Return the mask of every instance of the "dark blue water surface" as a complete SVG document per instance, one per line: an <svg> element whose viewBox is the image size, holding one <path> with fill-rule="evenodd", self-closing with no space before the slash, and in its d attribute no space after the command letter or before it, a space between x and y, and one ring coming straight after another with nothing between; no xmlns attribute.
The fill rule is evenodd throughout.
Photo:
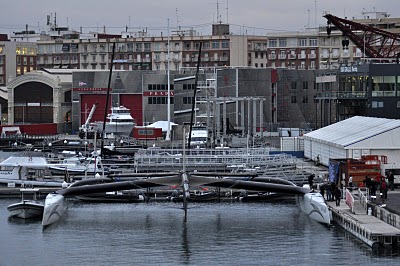
<svg viewBox="0 0 400 266"><path fill-rule="evenodd" d="M294 204L258 203L245 204L241 203L190 203L188 213L188 221L184 223L184 213L179 203L118 204L94 204L71 202L67 213L60 222L43 231L39 220L30 222L17 219L9 219L6 207L18 199L1 199L0 204L0 265L157 265L161 264L166 265L400 265L400 258L395 251L376 252L341 229L333 226L329 228L311 220L300 212Z"/></svg>

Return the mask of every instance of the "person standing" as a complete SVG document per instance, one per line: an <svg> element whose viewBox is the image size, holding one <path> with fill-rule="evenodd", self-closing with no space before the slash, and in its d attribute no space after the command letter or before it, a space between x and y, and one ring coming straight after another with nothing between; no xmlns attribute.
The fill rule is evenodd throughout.
<svg viewBox="0 0 400 266"><path fill-rule="evenodd" d="M336 206L340 206L341 196L341 192L339 188L340 187L336 187L334 193L336 204Z"/></svg>
<svg viewBox="0 0 400 266"><path fill-rule="evenodd" d="M313 181L315 176L316 175L312 174L310 176L309 174L308 180L309 186L312 191L313 189Z"/></svg>
<svg viewBox="0 0 400 266"><path fill-rule="evenodd" d="M389 189L392 191L394 191L394 175L392 171L390 171L388 175L388 179Z"/></svg>
<svg viewBox="0 0 400 266"><path fill-rule="evenodd" d="M349 177L348 184L350 192L351 190L352 192L353 182L353 178L351 174Z"/></svg>
<svg viewBox="0 0 400 266"><path fill-rule="evenodd" d="M387 185L385 180L384 178L381 182L380 187L380 195L382 199L387 199Z"/></svg>

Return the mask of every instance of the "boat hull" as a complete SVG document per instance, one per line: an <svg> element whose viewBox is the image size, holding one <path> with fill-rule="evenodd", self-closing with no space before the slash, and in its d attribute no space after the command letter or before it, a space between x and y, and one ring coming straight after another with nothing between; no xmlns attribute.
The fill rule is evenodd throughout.
<svg viewBox="0 0 400 266"><path fill-rule="evenodd" d="M44 205L42 202L31 200L23 200L23 201L9 205L7 209L10 213L11 218L12 217L16 217L24 219L37 218L42 216L44 211Z"/></svg>
<svg viewBox="0 0 400 266"><path fill-rule="evenodd" d="M54 194L48 194L45 200L43 216L42 222L42 226L44 227L54 223L61 219L67 208L66 207L64 201L64 196L58 194L52 193Z"/></svg>
<svg viewBox="0 0 400 266"><path fill-rule="evenodd" d="M331 214L329 209L323 197L320 193L316 193L312 192L313 193L308 193L301 195L296 196L296 202L301 211L308 215L312 219L318 222L329 225L331 222Z"/></svg>

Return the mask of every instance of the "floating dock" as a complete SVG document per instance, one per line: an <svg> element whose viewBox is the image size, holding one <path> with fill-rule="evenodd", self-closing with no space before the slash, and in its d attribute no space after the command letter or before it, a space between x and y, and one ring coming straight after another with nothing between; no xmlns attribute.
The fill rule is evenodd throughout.
<svg viewBox="0 0 400 266"><path fill-rule="evenodd" d="M365 190L359 189L351 191L345 190L345 199L341 200L340 206L336 206L336 202L327 202L328 205L332 213L332 218L333 222L339 225L369 246L373 248L395 246L399 247L400 243L400 217L396 212L397 207L397 202L400 201L400 192L397 191L388 193L388 198L383 203L379 196L375 201L371 201ZM395 209L390 210L389 206Z"/></svg>

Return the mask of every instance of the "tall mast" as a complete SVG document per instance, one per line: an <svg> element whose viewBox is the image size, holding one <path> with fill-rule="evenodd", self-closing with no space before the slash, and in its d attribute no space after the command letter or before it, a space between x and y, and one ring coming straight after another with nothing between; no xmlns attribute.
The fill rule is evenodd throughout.
<svg viewBox="0 0 400 266"><path fill-rule="evenodd" d="M101 143L101 147L100 151L101 153L101 157L104 158L104 154L103 150L104 146L104 140L106 123L106 119L108 110L108 106L110 90L112 73L113 65L115 50L115 43L113 43L113 46L111 60L109 73L109 77L108 82L106 99L104 115L103 122L103 127Z"/></svg>
<svg viewBox="0 0 400 266"><path fill-rule="evenodd" d="M170 140L171 139L170 136L171 132L170 127L171 121L170 108L171 110L170 93L170 39L169 22L169 18L168 21L168 37L167 60L167 81L168 86L167 107L167 121L168 121L167 125L167 129L166 140Z"/></svg>

